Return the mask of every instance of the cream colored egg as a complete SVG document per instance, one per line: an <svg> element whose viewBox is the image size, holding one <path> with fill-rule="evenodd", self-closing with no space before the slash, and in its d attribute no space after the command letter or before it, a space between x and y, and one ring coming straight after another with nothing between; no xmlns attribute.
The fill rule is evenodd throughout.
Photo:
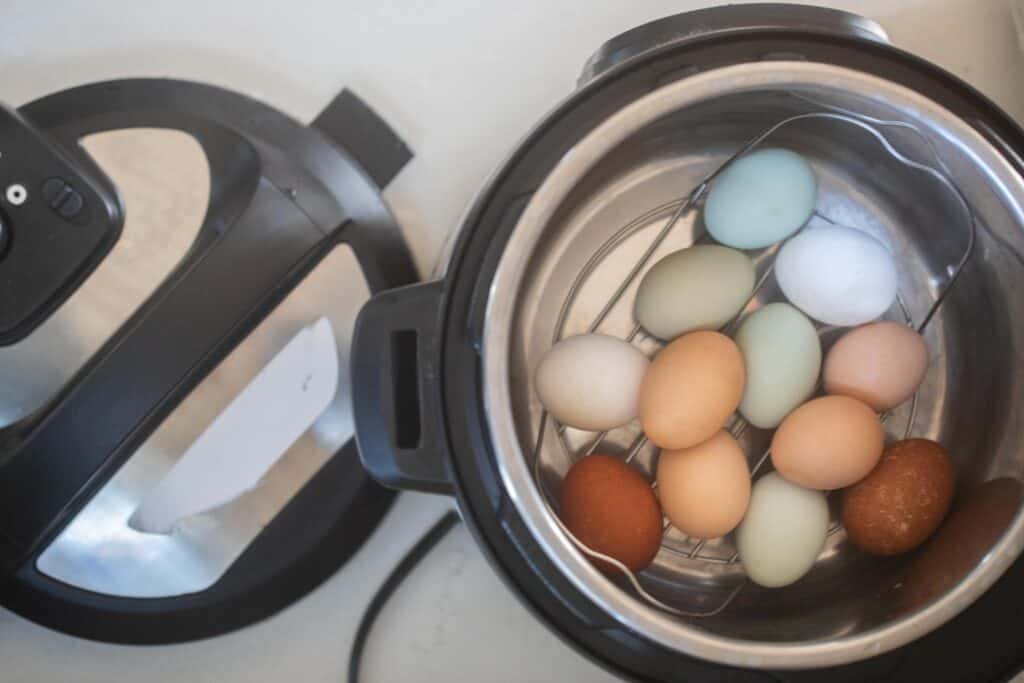
<svg viewBox="0 0 1024 683"><path fill-rule="evenodd" d="M649 364L645 354L621 339L601 334L586 334L567 338L554 345L542 358L535 373L535 386L540 401L555 419L565 425L585 430L600 431L611 429L629 422L637 416L639 390Z"/></svg>

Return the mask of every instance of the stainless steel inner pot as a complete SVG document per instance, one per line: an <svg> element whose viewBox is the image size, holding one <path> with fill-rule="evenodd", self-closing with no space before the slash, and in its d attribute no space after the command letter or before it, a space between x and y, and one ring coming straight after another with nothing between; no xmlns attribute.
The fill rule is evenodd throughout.
<svg viewBox="0 0 1024 683"><path fill-rule="evenodd" d="M915 92L880 78L830 65L804 62L770 62L721 68L666 85L611 116L566 155L532 198L506 248L490 292L484 345L485 403L504 485L545 552L582 592L629 628L671 649L715 661L751 667L804 668L851 662L898 647L951 619L988 588L1020 553L1024 531L1019 480L1024 479L1024 380L1020 368L1024 321L1018 302L1024 286L1024 182L1000 151L972 125ZM837 524L811 573L783 589L762 589L746 580L729 537L698 545L670 528L654 564L638 577L645 591L690 616L671 614L642 599L629 583L600 574L560 528L554 514L561 477L596 435L547 427L537 447L543 412L532 387L533 370L554 339L585 331L671 214L649 210L685 196L749 140L790 115L836 108L903 125L877 125L899 154L945 169L968 202L979 225L969 261L925 331L932 355L928 375L915 400L896 410L885 423L890 440L912 435L936 439L948 448L958 468L958 503L930 549L892 560L868 557L851 548ZM811 160L820 184L816 221L829 220L868 231L888 244L901 263L899 301L886 317L920 324L946 287L970 242L971 226L954 193L930 175L904 165L870 133L841 122L814 119L787 125L764 144L791 147ZM700 211L685 214L650 262L701 237ZM597 330L626 338L635 325L631 310L636 280ZM626 454L640 434L634 423L602 437L601 451ZM752 465L764 452L771 432L749 427L740 438ZM743 314L782 297L771 276ZM647 444L632 462L650 474L658 453ZM775 250L752 253L761 272L767 272ZM660 344L641 334L632 343L653 354ZM821 330L826 347L842 330ZM978 514L994 498L1003 507Z"/></svg>

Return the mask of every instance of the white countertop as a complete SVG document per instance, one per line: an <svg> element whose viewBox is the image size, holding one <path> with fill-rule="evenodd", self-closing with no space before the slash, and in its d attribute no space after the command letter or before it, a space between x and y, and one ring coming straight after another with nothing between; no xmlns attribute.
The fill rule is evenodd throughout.
<svg viewBox="0 0 1024 683"><path fill-rule="evenodd" d="M713 3L684 0L648 0L643 3L584 0L532 0L498 4L459 0L431 3L321 0L286 3L257 1L146 3L122 0L93 3L6 0L0 48L0 99L14 105L73 84L127 76L168 76L212 82L253 95L300 118L309 120L343 85L354 89L397 129L418 155L385 193L404 228L421 269L429 273L444 240L487 176L532 124L570 91L584 59L606 38L651 19ZM252 682L292 680L312 683L343 680L354 627L373 592L402 555L451 502L437 497L404 494L375 535L346 567L308 597L265 622L229 635L186 645L161 647L117 647L61 636L0 610L0 678L4 683L145 681ZM380 618L368 645L364 670L365 681L599 681L616 680L574 653L533 619L494 575L464 529L456 528L409 579ZM851 0L819 3L862 13L881 22L897 45L929 59L969 81L1019 120L1024 120L1024 66L1006 0Z"/></svg>

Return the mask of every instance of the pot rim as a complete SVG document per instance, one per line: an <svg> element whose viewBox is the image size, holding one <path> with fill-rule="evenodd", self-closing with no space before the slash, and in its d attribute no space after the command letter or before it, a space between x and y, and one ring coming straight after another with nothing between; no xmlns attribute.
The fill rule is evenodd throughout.
<svg viewBox="0 0 1024 683"><path fill-rule="evenodd" d="M725 664L746 667L792 669L832 666L856 661L890 651L932 631L967 608L1001 576L1024 549L1024 511L1019 511L1002 537L971 572L941 598L917 612L859 634L828 640L769 643L731 638L709 633L649 606L623 590L594 568L561 532L533 478L527 457L516 434L508 385L510 332L517 293L538 235L553 216L566 194L612 149L640 129L671 112L728 93L813 85L860 95L882 103L898 103L903 110L929 123L932 130L971 155L1007 208L1024 225L1024 182L1010 163L973 127L942 106L902 85L855 70L824 63L775 61L722 67L667 84L628 105L596 127L560 160L529 202L509 238L488 293L483 340L483 397L487 421L503 486L544 553L580 591L622 625L670 649Z"/></svg>

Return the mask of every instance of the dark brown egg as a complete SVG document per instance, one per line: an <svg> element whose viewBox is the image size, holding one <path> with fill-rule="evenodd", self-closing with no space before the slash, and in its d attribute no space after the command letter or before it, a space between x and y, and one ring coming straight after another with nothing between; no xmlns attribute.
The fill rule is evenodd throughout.
<svg viewBox="0 0 1024 683"><path fill-rule="evenodd" d="M894 443L885 449L879 462L864 479L843 491L841 502L841 516L849 538L854 545L869 553L880 555L896 555L912 549L929 537L944 519L951 503L954 487L954 471L952 463L944 448L936 442L925 439L910 439Z"/></svg>
<svg viewBox="0 0 1024 683"><path fill-rule="evenodd" d="M649 483L641 474L618 458L601 454L593 454L582 459L572 466L563 481L560 496L560 518L576 538L591 549L619 560L632 571L640 571L649 565L659 550L662 530L662 512ZM606 573L614 574L619 571L608 562L594 561L595 566Z"/></svg>

